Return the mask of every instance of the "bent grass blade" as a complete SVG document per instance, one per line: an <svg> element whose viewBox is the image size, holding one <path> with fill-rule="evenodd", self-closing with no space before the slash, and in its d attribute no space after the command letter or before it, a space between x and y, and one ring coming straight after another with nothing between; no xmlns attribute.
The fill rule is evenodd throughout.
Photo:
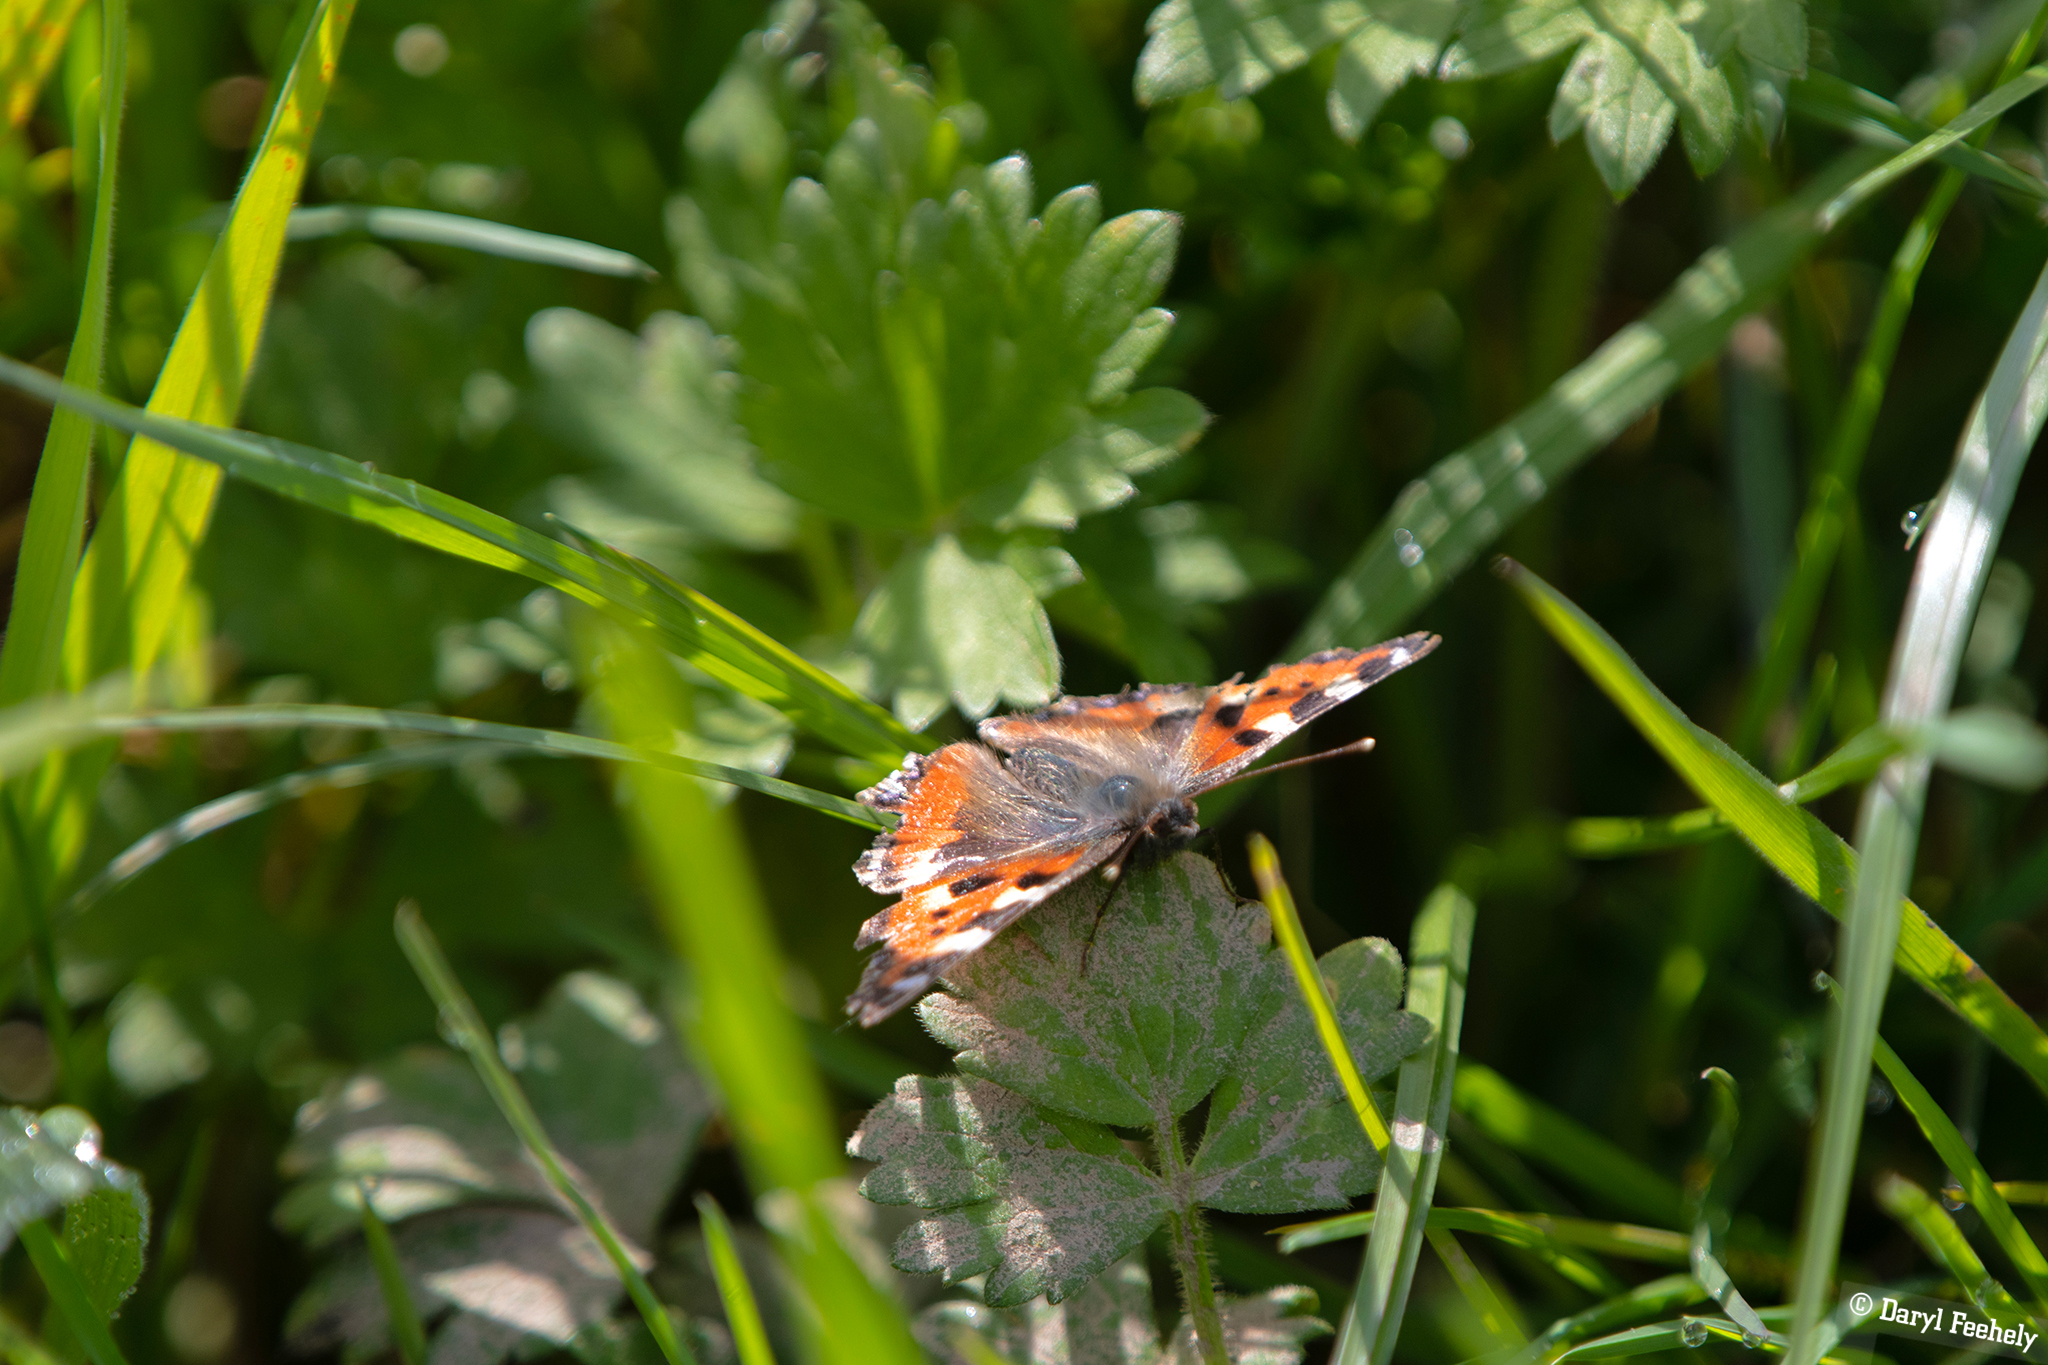
<svg viewBox="0 0 2048 1365"><path fill-rule="evenodd" d="M922 741L843 683L730 613L673 581L657 582L645 567L623 568L627 556L594 557L471 504L415 482L386 475L335 454L243 432L166 418L63 385L32 368L0 356L0 382L211 462L237 478L451 555L522 574L592 605L630 626L651 633L669 650L720 682L780 710L795 724L849 754L892 766Z"/></svg>
<svg viewBox="0 0 2048 1365"><path fill-rule="evenodd" d="M695 1199L715 1280L740 1365L775 1365L760 1311L739 1255L731 1226L716 1200L708 1193L699 1193Z"/></svg>
<svg viewBox="0 0 2048 1365"><path fill-rule="evenodd" d="M76 17L84 9L85 0L0 0L0 104L7 129L20 129L28 120L43 86L61 54Z"/></svg>
<svg viewBox="0 0 2048 1365"><path fill-rule="evenodd" d="M1856 871L1856 854L1846 843L1715 738L1693 725L1642 673L1610 637L1556 590L1519 565L1503 560L1501 572L1550 631L1694 792L1720 813L1779 874L1831 915L1842 916ZM2048 1035L1913 903L1902 896L1895 901L1900 922L1895 959L1899 969L1978 1030L2048 1093Z"/></svg>
<svg viewBox="0 0 2048 1365"><path fill-rule="evenodd" d="M675 1324L646 1281L636 1257L568 1167L499 1054L496 1043L461 986L416 905L409 900L398 907L394 926L401 947L433 1001L451 1038L467 1054L499 1110L559 1197L603 1249L669 1365L695 1365L694 1357L675 1329Z"/></svg>

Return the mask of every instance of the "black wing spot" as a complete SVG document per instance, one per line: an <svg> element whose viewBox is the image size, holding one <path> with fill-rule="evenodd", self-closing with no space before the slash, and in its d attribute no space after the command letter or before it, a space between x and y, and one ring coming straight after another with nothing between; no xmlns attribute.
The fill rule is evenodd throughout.
<svg viewBox="0 0 2048 1365"><path fill-rule="evenodd" d="M936 923L946 920L950 915L951 911L946 906L930 910L929 915L930 920Z"/></svg>
<svg viewBox="0 0 2048 1365"><path fill-rule="evenodd" d="M1318 714L1322 708L1325 700L1324 694L1319 693L1297 699L1289 708L1288 715L1299 724Z"/></svg>
<svg viewBox="0 0 2048 1365"><path fill-rule="evenodd" d="M965 877L949 883L947 887L949 895L956 899L1003 880L1000 874L986 873Z"/></svg>
<svg viewBox="0 0 2048 1365"><path fill-rule="evenodd" d="M1236 744L1247 747L1258 744L1268 737L1266 733L1256 727L1249 727L1233 734L1232 739Z"/></svg>
<svg viewBox="0 0 2048 1365"><path fill-rule="evenodd" d="M1055 871L1041 870L1027 871L1016 879L1015 886L1022 890L1030 890L1053 881L1058 874Z"/></svg>
<svg viewBox="0 0 2048 1365"><path fill-rule="evenodd" d="M1211 718L1211 723L1221 728L1230 728L1236 726L1242 718L1245 708L1241 701L1224 705L1217 710Z"/></svg>

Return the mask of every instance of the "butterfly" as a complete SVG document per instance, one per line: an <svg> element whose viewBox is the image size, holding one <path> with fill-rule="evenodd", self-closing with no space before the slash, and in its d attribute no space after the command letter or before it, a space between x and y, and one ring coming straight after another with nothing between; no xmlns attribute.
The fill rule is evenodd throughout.
<svg viewBox="0 0 2048 1365"><path fill-rule="evenodd" d="M1435 650L1441 638L1417 632L1359 651L1329 650L1272 670L1252 684L1234 678L1217 686L1144 685L1109 696L1064 698L1041 710L986 719L977 727L980 740L952 743L930 754L909 754L895 773L855 797L861 804L902 817L894 830L882 832L853 868L869 890L902 897L862 926L855 948L878 946L846 1011L869 1027L916 999L948 969L1030 910L1099 866L1114 881L1134 854L1178 847L1198 831L1195 797L1243 776L1254 761L1308 722ZM1317 757L1371 747L1367 740Z"/></svg>

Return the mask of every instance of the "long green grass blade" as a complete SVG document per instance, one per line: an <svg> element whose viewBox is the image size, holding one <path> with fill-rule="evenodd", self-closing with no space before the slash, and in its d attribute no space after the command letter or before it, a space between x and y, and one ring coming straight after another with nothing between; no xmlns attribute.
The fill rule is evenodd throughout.
<svg viewBox="0 0 2048 1365"><path fill-rule="evenodd" d="M657 279L660 272L630 253L588 242L462 215L418 209L351 205L329 205L292 210L287 231L288 241L310 240L358 232L383 239L454 247L508 259L526 261L607 276L642 279Z"/></svg>
<svg viewBox="0 0 2048 1365"><path fill-rule="evenodd" d="M375 1209L368 1182L359 1182L362 1232L385 1306L390 1336L403 1365L425 1365L428 1355L426 1336L417 1308L413 1301L388 1226Z"/></svg>
<svg viewBox="0 0 2048 1365"><path fill-rule="evenodd" d="M1872 146L1891 151L1910 147L1936 132L1893 103L1832 73L1815 69L1788 89L1787 109L1844 132ZM2048 198L2048 183L1969 143L1957 142L1940 147L1934 158L1944 164L2030 198Z"/></svg>
<svg viewBox="0 0 2048 1365"><path fill-rule="evenodd" d="M1428 1218L1429 1228L1483 1235L1518 1246L1584 1249L1653 1264L1684 1265L1688 1259L1688 1238L1675 1231L1638 1225L1537 1213L1499 1211L1494 1209L1433 1207ZM1372 1227L1376 1214L1370 1209L1275 1229L1282 1253L1291 1253L1316 1245L1365 1235Z"/></svg>
<svg viewBox="0 0 2048 1365"><path fill-rule="evenodd" d="M1902 1224L1924 1251L1946 1269L1979 1308L2022 1317L2023 1311L2007 1289L1992 1277L1978 1254L1942 1204L1914 1181L1889 1173L1877 1181L1876 1194L1878 1204Z"/></svg>
<svg viewBox="0 0 2048 1365"><path fill-rule="evenodd" d="M23 1223L19 1235L37 1273L59 1314L94 1365L126 1365L126 1360L112 1336L106 1320L92 1304L90 1294L70 1262L59 1241L43 1219Z"/></svg>
<svg viewBox="0 0 2048 1365"><path fill-rule="evenodd" d="M284 729L316 726L457 737L535 753L653 764L669 770L748 789L869 828L882 828L881 816L855 802L752 771L685 757L666 750L634 748L591 736L427 713L327 704L277 704L151 711L98 710L88 697L24 705L0 715L0 776L20 771L49 753L76 747L97 738L141 729L186 732L237 729Z"/></svg>
<svg viewBox="0 0 2048 1365"><path fill-rule="evenodd" d="M1778 290L1798 260L1821 239L1815 210L1881 157L1877 152L1856 149L1824 167L1800 192L1758 217L1732 240L1703 254L1644 317L1627 325L1507 423L1440 461L1422 478L1407 487L1363 548L1326 592L1290 647L1289 658L1339 644L1360 645L1394 633L1557 483L1678 386L1687 374L1719 353L1733 325Z"/></svg>
<svg viewBox="0 0 2048 1365"><path fill-rule="evenodd" d="M1664 1277L1643 1284L1574 1315L1556 1320L1510 1360L1508 1365L1528 1365L1556 1359L1569 1345L1611 1331L1628 1323L1670 1312L1704 1299L1706 1295L1689 1274Z"/></svg>
<svg viewBox="0 0 2048 1365"><path fill-rule="evenodd" d="M1392 1138L1344 1041L1330 990L1311 953L1290 892L1281 874L1277 854L1264 835L1254 834L1249 841L1249 854L1254 876L1274 927L1275 936L1288 959L1300 993L1314 1021L1318 1036L1365 1136L1384 1158Z"/></svg>
<svg viewBox="0 0 2048 1365"><path fill-rule="evenodd" d="M1894 732L1912 733L1941 719L1948 709L1978 600L2022 470L2048 413L2048 270L2043 271L2003 349L1966 428L1949 477L1929 520L1906 603L1879 720ZM1876 1032L1902 932L1898 913L1914 862L1930 765L1927 755L1911 753L1891 759L1864 791L1855 842L1861 868L1854 879L1838 954L1844 1001L1829 1040L1819 1115L1813 1134L1800 1239L1792 1365L1807 1365L1818 1356L1814 1337L1829 1297L1856 1153ZM2034 1026L2032 1058L2014 1057L2039 1083L2048 1072L2048 1039Z"/></svg>
<svg viewBox="0 0 2048 1365"><path fill-rule="evenodd" d="M1819 226L1827 232L1867 201L1917 167L1940 155L2026 98L2048 86L2048 66L2035 66L2004 82L1952 121L1857 179L1827 203L1819 212Z"/></svg>
<svg viewBox="0 0 2048 1365"><path fill-rule="evenodd" d="M566 1164L498 1052L496 1043L456 978L416 905L408 900L398 907L394 925L401 948L436 1005L449 1036L469 1057L494 1102L552 1188L603 1249L669 1365L694 1365L694 1356L678 1334L674 1322L645 1279L635 1255Z"/></svg>
<svg viewBox="0 0 2048 1365"><path fill-rule="evenodd" d="M62 676L63 637L83 542L90 481L93 424L85 415L66 409L53 414L39 462L24 528L4 640L0 640L0 708L57 687ZM103 6L97 192L79 319L65 364L65 383L97 392L103 373L112 259L113 225L128 68L126 0L110 0Z"/></svg>
<svg viewBox="0 0 2048 1365"><path fill-rule="evenodd" d="M85 0L0 0L0 110L8 129L20 129L35 107L41 88L58 61L77 15L84 8Z"/></svg>
<svg viewBox="0 0 2048 1365"><path fill-rule="evenodd" d="M625 815L649 881L663 930L690 976L681 1029L716 1080L761 1219L776 1235L806 1309L803 1324L817 1359L840 1365L912 1365L923 1358L898 1308L868 1281L825 1215L825 1185L844 1174L841 1138L798 1022L783 1000L783 962L747 850L730 811L712 807L694 784L651 766L637 765L624 773ZM634 635L591 613L578 613L579 644L611 735L627 745L653 744L689 720L688 700L676 671Z"/></svg>
<svg viewBox="0 0 2048 1365"><path fill-rule="evenodd" d="M1513 1306L1513 1302L1467 1254L1453 1233L1430 1226L1424 1234L1447 1272L1490 1335L1505 1348L1517 1349L1528 1345L1528 1334Z"/></svg>
<svg viewBox="0 0 2048 1365"><path fill-rule="evenodd" d="M1504 560L1501 570L1542 622L1696 794L1722 813L1742 836L1782 877L1832 915L1842 917L1856 872L1857 854L1825 825L1783 796L1777 787L1716 738L1694 726L1647 678L1601 628L1548 584L1520 566ZM2048 1093L2048 1035L1912 902L1900 896L1892 902L1898 925L1896 959L1899 969L1972 1025Z"/></svg>
<svg viewBox="0 0 2048 1365"><path fill-rule="evenodd" d="M775 1365L760 1311L739 1256L731 1225L715 1199L707 1193L699 1193L695 1198L714 1276L740 1365Z"/></svg>
<svg viewBox="0 0 2048 1365"><path fill-rule="evenodd" d="M624 623L652 632L666 648L716 679L781 711L797 725L852 755L892 766L920 742L892 717L825 672L714 603L614 550L598 558L436 490L376 471L335 454L242 432L164 418L105 398L66 388L40 372L0 356L0 382L81 410L107 423L199 457L245 481L451 555L525 575L600 608Z"/></svg>
<svg viewBox="0 0 2048 1365"><path fill-rule="evenodd" d="M1375 1203L1379 1218L1368 1238L1354 1296L1345 1313L1332 1356L1337 1365L1392 1362L1427 1222L1448 1128L1476 909L1468 895L1454 883L1440 884L1417 915L1411 937L1406 1008L1432 1022L1432 1040L1401 1066L1397 1082L1395 1120Z"/></svg>

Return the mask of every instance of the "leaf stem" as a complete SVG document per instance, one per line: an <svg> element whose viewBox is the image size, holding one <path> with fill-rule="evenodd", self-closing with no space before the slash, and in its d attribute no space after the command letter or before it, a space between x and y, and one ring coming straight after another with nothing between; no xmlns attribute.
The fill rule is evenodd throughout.
<svg viewBox="0 0 2048 1365"><path fill-rule="evenodd" d="M1208 1239L1199 1208L1186 1193L1186 1159L1178 1126L1172 1115L1164 1115L1154 1125L1154 1146L1169 1187L1182 1202L1168 1220L1181 1301L1191 1321L1200 1357L1207 1365L1229 1365L1222 1322L1209 1261Z"/></svg>

